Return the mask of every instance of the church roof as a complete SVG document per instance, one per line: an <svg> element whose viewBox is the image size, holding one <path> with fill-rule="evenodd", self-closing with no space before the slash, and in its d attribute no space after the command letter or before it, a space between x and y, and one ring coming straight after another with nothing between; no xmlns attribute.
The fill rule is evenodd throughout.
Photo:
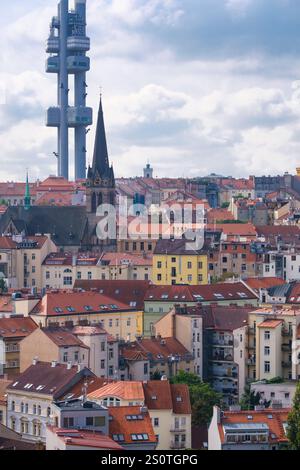
<svg viewBox="0 0 300 470"><path fill-rule="evenodd" d="M106 136L104 120L102 104L102 100L100 99L96 132L92 168L89 168L88 175L88 179L102 178L106 178L114 181L114 175L112 167L109 164Z"/></svg>
<svg viewBox="0 0 300 470"><path fill-rule="evenodd" d="M6 233L11 221L19 232L24 231L26 236L33 236L37 234L50 234L53 241L56 245L73 246L80 246L84 236L87 223L87 217L86 208L74 206L66 207L44 206L32 206L28 211L22 206L10 206L0 220L0 233Z"/></svg>

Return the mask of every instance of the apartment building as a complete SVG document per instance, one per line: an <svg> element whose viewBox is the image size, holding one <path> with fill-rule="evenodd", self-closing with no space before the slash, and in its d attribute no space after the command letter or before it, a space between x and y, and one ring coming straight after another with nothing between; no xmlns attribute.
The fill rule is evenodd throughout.
<svg viewBox="0 0 300 470"><path fill-rule="evenodd" d="M4 236L0 237L0 270L8 288L18 289L23 288L33 288L40 289L43 287L42 278L42 264L49 253L56 251L56 245L51 241L50 236L36 236L26 237L22 235L15 235L11 236Z"/></svg>
<svg viewBox="0 0 300 470"><path fill-rule="evenodd" d="M11 317L9 318L0 318L0 374L5 374L12 379L18 375L20 371L20 342L38 328L35 322L31 318L25 317Z"/></svg>
<svg viewBox="0 0 300 470"><path fill-rule="evenodd" d="M249 450L254 451L280 450L287 449L288 445L287 432L287 420L290 409L265 409L259 407L254 411L242 411L238 408L234 411L228 411L222 412L219 407L214 407L213 417L210 424L208 434L208 450L228 450L232 451L236 450L241 451Z"/></svg>
<svg viewBox="0 0 300 470"><path fill-rule="evenodd" d="M300 369L299 365L300 351L299 343L300 335L299 327L300 321L300 311L297 307L293 308L289 306L270 307L261 308L249 314L248 346L249 355L248 376L250 380L269 380L276 377L280 377L286 380L299 380L300 376Z"/></svg>
<svg viewBox="0 0 300 470"><path fill-rule="evenodd" d="M70 329L60 327L40 328L36 330L20 343L20 356L21 360L20 367L21 372L27 369L35 358L41 361L46 362L56 361L62 364L66 364L70 363L74 365L80 364L88 368L99 377L114 377L118 366L118 342L104 330L98 326L76 326Z"/></svg>
<svg viewBox="0 0 300 470"><path fill-rule="evenodd" d="M169 379L177 375L179 370L183 370L187 372L194 372L194 359L193 354L184 347L178 340L173 337L164 337L159 336L150 338L138 338L136 342L129 344L125 344L120 347L120 358L119 367L122 380L151 380L156 373L159 376L165 376Z"/></svg>
<svg viewBox="0 0 300 470"><path fill-rule="evenodd" d="M190 347L194 357L194 372L206 381L210 382L215 390L222 394L224 401L229 405L236 404L244 392L247 378L247 359L248 329L247 325L248 315L252 310L252 306L232 306L205 305L199 305L191 307L177 305L172 311L160 319L155 325L155 331L163 336L171 333L185 345Z"/></svg>
<svg viewBox="0 0 300 470"><path fill-rule="evenodd" d="M203 252L187 248L188 241L184 240L159 240L156 246L153 257L153 283L157 285L173 285L178 284L201 285L208 283L207 264L207 254Z"/></svg>
<svg viewBox="0 0 300 470"><path fill-rule="evenodd" d="M211 303L215 303L219 305L227 305L234 304L240 306L249 305L258 306L258 296L241 282L223 283L199 286L178 285L174 286L170 286L166 285L162 286L150 285L145 295L144 308L144 326L143 330L145 336L149 336L153 335L154 325L159 319L172 310L175 304L194 306L198 304L207 305Z"/></svg>
<svg viewBox="0 0 300 470"><path fill-rule="evenodd" d="M250 241L238 242L240 241L231 241L225 242L226 241L220 243L219 247L209 251L208 256L208 271L210 279L218 279L225 275L231 275L239 278L252 277L256 275L256 254L252 252L252 246Z"/></svg>
<svg viewBox="0 0 300 470"><path fill-rule="evenodd" d="M69 328L75 326L94 326L99 325L111 335L117 339L123 339L131 341L135 340L135 337L142 334L143 316L143 312L122 303L97 292L59 291L52 291L46 293L42 298L38 297L18 299L15 303L17 312L29 316L41 327L56 327L60 326Z"/></svg>
<svg viewBox="0 0 300 470"><path fill-rule="evenodd" d="M171 385L167 379L158 381L138 382L117 382L105 384L100 388L88 394L88 399L109 407L129 407L134 406L147 407L152 423L157 442L157 450L180 449L187 449L191 448L191 408L188 387L183 384Z"/></svg>
<svg viewBox="0 0 300 470"><path fill-rule="evenodd" d="M51 424L52 414L52 404L60 399L59 398L84 377L94 375L88 369L75 366L60 364L56 362L48 363L34 361L33 364L7 387L7 424L10 429L19 433L28 440L46 442L46 425Z"/></svg>
<svg viewBox="0 0 300 470"><path fill-rule="evenodd" d="M43 287L50 289L59 289L72 288L76 281L107 280L151 280L152 270L152 255L142 255L126 253L117 253L89 254L79 253L75 256L70 253L52 253L43 261L42 270Z"/></svg>

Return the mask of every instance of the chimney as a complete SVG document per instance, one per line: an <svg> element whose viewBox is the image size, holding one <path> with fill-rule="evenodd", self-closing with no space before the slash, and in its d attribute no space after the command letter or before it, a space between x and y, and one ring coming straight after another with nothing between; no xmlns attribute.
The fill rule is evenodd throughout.
<svg viewBox="0 0 300 470"><path fill-rule="evenodd" d="M51 363L51 367L54 368L57 366L58 362L56 361L52 361Z"/></svg>
<svg viewBox="0 0 300 470"><path fill-rule="evenodd" d="M34 357L32 363L32 365L35 365L33 366L37 365L38 361L38 357Z"/></svg>
<svg viewBox="0 0 300 470"><path fill-rule="evenodd" d="M82 368L82 364L78 364L77 367L77 369L78 373L82 371L83 367Z"/></svg>
<svg viewBox="0 0 300 470"><path fill-rule="evenodd" d="M70 361L68 361L67 366L67 370L70 370L72 367L72 362Z"/></svg>

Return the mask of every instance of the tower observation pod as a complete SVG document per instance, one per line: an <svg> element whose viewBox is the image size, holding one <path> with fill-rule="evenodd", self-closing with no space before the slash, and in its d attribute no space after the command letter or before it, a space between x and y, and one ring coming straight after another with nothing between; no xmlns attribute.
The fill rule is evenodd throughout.
<svg viewBox="0 0 300 470"><path fill-rule="evenodd" d="M86 0L74 0L74 10L69 10L69 0L60 0L58 6L58 15L52 18L50 26L50 35L47 41L46 51L49 55L46 61L46 72L57 74L57 106L47 109L46 125L50 127L56 127L58 132L56 157L58 164L57 174L69 180L69 128L74 128L75 142L75 179L86 179L86 128L92 124L92 108L86 107L87 88L86 77L86 72L90 70L90 60L86 54L90 49L90 40L86 35ZM70 92L70 75L74 76L74 99L73 106L69 106Z"/></svg>

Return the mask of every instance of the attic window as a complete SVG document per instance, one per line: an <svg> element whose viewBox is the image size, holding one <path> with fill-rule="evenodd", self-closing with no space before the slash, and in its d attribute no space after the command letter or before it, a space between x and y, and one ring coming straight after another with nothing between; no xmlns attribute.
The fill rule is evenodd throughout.
<svg viewBox="0 0 300 470"><path fill-rule="evenodd" d="M168 299L169 295L168 297L168 294L164 294L160 297L163 299Z"/></svg>
<svg viewBox="0 0 300 470"><path fill-rule="evenodd" d="M87 305L88 306L84 306L84 308L86 311L90 311L93 310L91 306Z"/></svg>
<svg viewBox="0 0 300 470"><path fill-rule="evenodd" d="M178 402L182 402L182 397L178 396L177 398L176 396L176 401Z"/></svg>
<svg viewBox="0 0 300 470"><path fill-rule="evenodd" d="M12 387L16 387L17 386L19 382L17 380L12 386Z"/></svg>
<svg viewBox="0 0 300 470"><path fill-rule="evenodd" d="M253 420L253 416L252 415L248 415L247 418L249 420Z"/></svg>
<svg viewBox="0 0 300 470"><path fill-rule="evenodd" d="M113 434L112 438L113 438L114 441L119 442L123 442L125 439L123 434Z"/></svg>
<svg viewBox="0 0 300 470"><path fill-rule="evenodd" d="M238 295L243 298L246 298L248 296L243 292L238 292Z"/></svg>
<svg viewBox="0 0 300 470"><path fill-rule="evenodd" d="M59 307L55 307L54 309L56 313L61 313L64 311Z"/></svg>
<svg viewBox="0 0 300 470"><path fill-rule="evenodd" d="M268 417L268 419L273 419L273 415L271 414L269 414Z"/></svg>
<svg viewBox="0 0 300 470"><path fill-rule="evenodd" d="M137 303L136 301L131 301L130 304L131 307L136 307Z"/></svg>
<svg viewBox="0 0 300 470"><path fill-rule="evenodd" d="M46 387L44 385L40 385L35 389L38 391L42 390Z"/></svg>
<svg viewBox="0 0 300 470"><path fill-rule="evenodd" d="M157 400L157 395L156 397L155 395L151 397L153 401L154 400Z"/></svg>
<svg viewBox="0 0 300 470"><path fill-rule="evenodd" d="M26 384L24 387L24 389L29 389L33 387L33 384Z"/></svg>
<svg viewBox="0 0 300 470"><path fill-rule="evenodd" d="M75 309L73 307L69 306L65 308L68 310L66 311L71 312L75 312Z"/></svg>

